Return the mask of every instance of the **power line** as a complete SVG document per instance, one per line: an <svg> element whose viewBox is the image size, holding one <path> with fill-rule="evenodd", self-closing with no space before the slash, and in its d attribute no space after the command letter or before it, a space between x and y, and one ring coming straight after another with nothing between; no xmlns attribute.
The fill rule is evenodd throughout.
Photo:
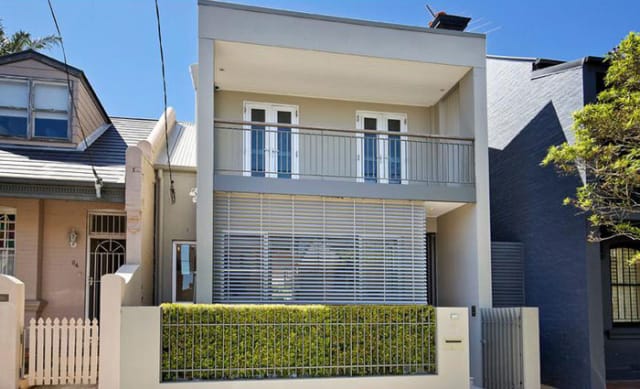
<svg viewBox="0 0 640 389"><path fill-rule="evenodd" d="M76 121L81 132L86 151L89 158L91 168L95 179L96 195L97 199L101 197L101 189L103 184L103 180L97 173L92 153L89 146L85 132L80 123L76 102L74 98L69 68L67 61L66 53L62 36L51 0L48 0L48 4L53 21L59 38L62 51L68 90L72 106L73 113Z"/></svg>
<svg viewBox="0 0 640 389"><path fill-rule="evenodd" d="M165 65L162 37L160 19L158 0L155 0L155 6L157 27L159 46L160 52L161 68L163 88L164 125L164 129L166 148L167 163L168 167L170 183L170 199L172 204L175 204L176 198L173 178L170 157L169 147L167 115L167 95L166 88Z"/></svg>

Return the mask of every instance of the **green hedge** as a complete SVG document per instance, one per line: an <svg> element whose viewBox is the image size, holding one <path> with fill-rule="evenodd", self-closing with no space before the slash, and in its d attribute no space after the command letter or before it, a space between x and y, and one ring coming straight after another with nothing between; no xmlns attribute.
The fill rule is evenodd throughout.
<svg viewBox="0 0 640 389"><path fill-rule="evenodd" d="M162 381L254 378L351 376L435 373L435 312L432 306L404 305L400 306L380 305L330 306L308 305L192 305L166 304L162 307Z"/></svg>

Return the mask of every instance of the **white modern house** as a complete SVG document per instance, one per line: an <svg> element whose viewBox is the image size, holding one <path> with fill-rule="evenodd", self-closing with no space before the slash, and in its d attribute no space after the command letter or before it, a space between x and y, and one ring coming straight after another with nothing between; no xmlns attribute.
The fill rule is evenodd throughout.
<svg viewBox="0 0 640 389"><path fill-rule="evenodd" d="M197 99L197 169L196 242L174 245L175 250L196 250L174 262L173 287L180 297L200 303L310 304L425 304L467 307L469 311L471 377L482 383L482 353L479 309L491 306L489 195L486 105L485 36L438 28L425 28L332 17L199 0L198 65L192 69ZM197 282L185 282L179 268L196 253Z"/></svg>

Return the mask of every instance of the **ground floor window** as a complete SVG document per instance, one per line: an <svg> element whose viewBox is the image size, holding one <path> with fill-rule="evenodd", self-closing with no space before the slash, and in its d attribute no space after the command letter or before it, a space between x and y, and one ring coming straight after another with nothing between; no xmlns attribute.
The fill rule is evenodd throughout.
<svg viewBox="0 0 640 389"><path fill-rule="evenodd" d="M640 324L640 263L631 264L630 260L640 251L636 248L622 246L609 249L611 285L611 294L612 316L614 324Z"/></svg>
<svg viewBox="0 0 640 389"><path fill-rule="evenodd" d="M16 215L14 210L0 207L0 274L15 275L15 261L16 239Z"/></svg>
<svg viewBox="0 0 640 389"><path fill-rule="evenodd" d="M176 302L190 303L194 302L195 292L196 268L196 247L195 242L181 241L173 242L173 301Z"/></svg>
<svg viewBox="0 0 640 389"><path fill-rule="evenodd" d="M427 303L427 280L425 238L426 219L424 207L420 202L347 199L320 197L217 193L215 201L214 241L214 302L252 303Z"/></svg>

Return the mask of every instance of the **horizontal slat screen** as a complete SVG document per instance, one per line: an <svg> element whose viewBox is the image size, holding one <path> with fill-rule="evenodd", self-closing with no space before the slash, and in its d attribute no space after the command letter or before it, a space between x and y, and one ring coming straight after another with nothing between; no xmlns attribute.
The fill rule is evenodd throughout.
<svg viewBox="0 0 640 389"><path fill-rule="evenodd" d="M522 242L492 242L491 260L492 264L492 295L494 307L517 307L525 305L524 272L524 252Z"/></svg>
<svg viewBox="0 0 640 389"><path fill-rule="evenodd" d="M215 302L254 303L426 303L427 287L425 242L426 214L421 202L353 199L280 195L227 193L220 192L215 195L214 245L215 249L213 297Z"/></svg>

